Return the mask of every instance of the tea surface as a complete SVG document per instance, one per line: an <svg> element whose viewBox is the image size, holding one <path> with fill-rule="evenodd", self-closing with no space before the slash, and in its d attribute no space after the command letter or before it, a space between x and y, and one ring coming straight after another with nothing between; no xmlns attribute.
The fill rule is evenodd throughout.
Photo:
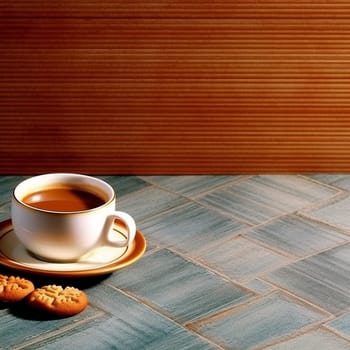
<svg viewBox="0 0 350 350"><path fill-rule="evenodd" d="M72 212L92 209L102 205L106 202L97 195L90 192L79 189L69 188L51 188L32 193L23 198L23 202L33 207L45 210L61 212Z"/></svg>

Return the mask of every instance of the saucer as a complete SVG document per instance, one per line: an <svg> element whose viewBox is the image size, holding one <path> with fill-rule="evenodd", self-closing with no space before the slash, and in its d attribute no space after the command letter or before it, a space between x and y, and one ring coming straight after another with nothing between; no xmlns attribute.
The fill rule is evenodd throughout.
<svg viewBox="0 0 350 350"><path fill-rule="evenodd" d="M0 223L0 265L23 272L49 276L68 277L78 276L79 277L92 276L106 274L120 269L126 267L140 259L146 248L146 240L140 231L137 231L135 238L131 245L125 248L118 248L107 246L98 247L91 251L75 262L63 263L49 262L41 260L37 258L29 252L26 249L18 240L13 230L11 220L7 220ZM114 232L122 238L125 238L125 229L116 223L114 226Z"/></svg>

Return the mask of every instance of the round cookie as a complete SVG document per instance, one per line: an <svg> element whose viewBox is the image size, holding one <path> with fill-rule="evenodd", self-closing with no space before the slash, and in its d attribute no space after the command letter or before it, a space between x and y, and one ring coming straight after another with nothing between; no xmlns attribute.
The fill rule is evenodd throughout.
<svg viewBox="0 0 350 350"><path fill-rule="evenodd" d="M0 302L17 302L23 299L34 290L34 286L32 282L24 278L19 277L2 275L0 273Z"/></svg>
<svg viewBox="0 0 350 350"><path fill-rule="evenodd" d="M30 307L41 311L47 313L62 317L66 317L74 315L84 310L88 303L88 296L82 291L73 287L65 287L54 285L48 285L35 289L28 297L28 303Z"/></svg>

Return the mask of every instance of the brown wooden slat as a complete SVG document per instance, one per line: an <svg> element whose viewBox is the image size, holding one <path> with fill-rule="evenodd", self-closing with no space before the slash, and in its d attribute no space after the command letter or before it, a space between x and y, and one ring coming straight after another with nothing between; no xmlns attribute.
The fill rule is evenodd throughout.
<svg viewBox="0 0 350 350"><path fill-rule="evenodd" d="M39 0L25 1L2 1L0 8L0 15L20 18L24 17L79 18L155 18L159 19L168 18L251 18L292 18L296 17L309 18L318 18L323 17L342 18L349 17L350 5L346 0L340 1L320 1L306 0L290 1L286 0L282 1L275 0L271 1L240 0L212 1L193 0L189 1L171 1L167 0L159 1L100 1L92 0L88 1L80 0L72 1L68 0L56 2L45 0Z"/></svg>
<svg viewBox="0 0 350 350"><path fill-rule="evenodd" d="M85 1L0 1L0 123L2 134L0 141L0 173L39 173L53 171L77 171L90 173L139 174L245 173L272 172L348 172L350 167L350 4L346 1L295 0L291 1L199 1Z"/></svg>

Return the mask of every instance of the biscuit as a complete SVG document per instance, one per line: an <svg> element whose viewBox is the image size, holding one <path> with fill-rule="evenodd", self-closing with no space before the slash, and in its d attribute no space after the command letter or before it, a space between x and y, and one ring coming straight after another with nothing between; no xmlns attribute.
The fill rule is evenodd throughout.
<svg viewBox="0 0 350 350"><path fill-rule="evenodd" d="M82 291L73 287L65 287L54 285L48 285L35 289L28 297L28 304L33 309L39 310L42 312L47 313L61 317L66 317L74 315L84 310L88 303L88 296Z"/></svg>
<svg viewBox="0 0 350 350"><path fill-rule="evenodd" d="M23 299L28 295L34 290L34 286L32 282L24 278L19 277L2 275L0 273L0 302L17 302Z"/></svg>

